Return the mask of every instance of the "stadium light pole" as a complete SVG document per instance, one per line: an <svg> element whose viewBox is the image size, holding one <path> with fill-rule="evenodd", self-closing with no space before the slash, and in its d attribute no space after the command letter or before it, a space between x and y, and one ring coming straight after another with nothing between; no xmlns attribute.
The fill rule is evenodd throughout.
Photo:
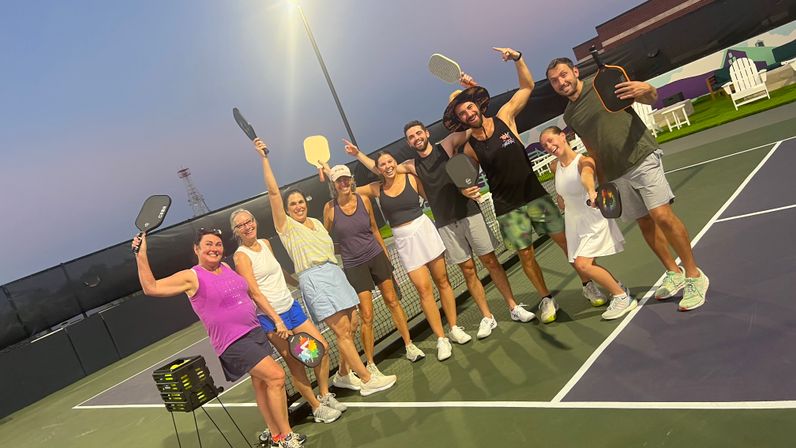
<svg viewBox="0 0 796 448"><path fill-rule="evenodd" d="M348 134L350 140L354 145L358 146L358 145L344 111L329 74L307 19L303 12L298 0L289 0L292 5L297 9L301 18L306 31L324 75L331 92L344 125Z"/></svg>

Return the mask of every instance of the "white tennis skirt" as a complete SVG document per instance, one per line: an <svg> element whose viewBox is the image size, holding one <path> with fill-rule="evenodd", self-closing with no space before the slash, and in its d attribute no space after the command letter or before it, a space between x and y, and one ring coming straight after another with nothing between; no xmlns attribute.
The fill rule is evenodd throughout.
<svg viewBox="0 0 796 448"><path fill-rule="evenodd" d="M401 261L406 271L409 272L416 270L444 253L445 249L443 242L432 221L424 214L407 224L393 229L394 243Z"/></svg>

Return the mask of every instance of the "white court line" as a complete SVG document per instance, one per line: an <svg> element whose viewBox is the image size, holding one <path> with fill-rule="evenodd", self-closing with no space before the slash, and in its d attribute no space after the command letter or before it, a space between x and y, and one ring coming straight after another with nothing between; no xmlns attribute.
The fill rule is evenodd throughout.
<svg viewBox="0 0 796 448"><path fill-rule="evenodd" d="M604 351L618 336L621 332L639 312L649 298L653 295L656 288L663 278L663 274L644 296L638 307L629 313L619 325L595 350L581 367L565 385L555 396L551 401L555 403L561 402L564 398L591 367L597 359ZM691 246L694 247L741 192L777 149L781 145L782 141L775 143L773 147L744 180L730 197L701 230L691 242ZM679 264L680 260L679 258L675 261Z"/></svg>
<svg viewBox="0 0 796 448"><path fill-rule="evenodd" d="M145 372L155 367L159 367L165 362L172 359L175 355L192 347L209 338L206 336L201 339L190 345L178 351L142 370L115 384L96 394L90 398L85 400L72 408L75 409L81 406L85 403L124 383Z"/></svg>
<svg viewBox="0 0 796 448"><path fill-rule="evenodd" d="M403 408L479 408L536 409L611 409L664 410L696 409L709 410L753 410L776 409L796 409L796 401L790 400L781 401L749 401L727 402L559 402L537 401L470 401L376 402L344 402L350 408L384 408L388 409ZM164 404L149 404L145 405L109 405L83 406L74 409L88 410L93 409L164 409ZM226 408L251 408L256 407L257 403L224 403ZM202 406L206 408L221 408L221 404L209 403Z"/></svg>
<svg viewBox="0 0 796 448"><path fill-rule="evenodd" d="M724 222L744 218L761 215L793 208L795 208L796 204L791 204L791 205L755 212L723 218L716 220L716 222Z"/></svg>
<svg viewBox="0 0 796 448"><path fill-rule="evenodd" d="M688 169L710 163L727 158L732 157L743 154L749 152L761 149L776 143L770 143L751 148L733 153L718 157L693 164L671 170L665 171L665 175L666 174Z"/></svg>

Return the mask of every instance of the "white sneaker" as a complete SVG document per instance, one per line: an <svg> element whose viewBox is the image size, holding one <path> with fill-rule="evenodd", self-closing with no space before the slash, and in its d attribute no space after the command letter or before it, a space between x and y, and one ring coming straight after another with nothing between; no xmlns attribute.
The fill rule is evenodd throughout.
<svg viewBox="0 0 796 448"><path fill-rule="evenodd" d="M406 346L406 358L412 362L416 362L420 359L425 358L426 354L412 343Z"/></svg>
<svg viewBox="0 0 796 448"><path fill-rule="evenodd" d="M556 320L556 314L559 309L559 306L553 297L546 297L540 302L539 307L539 313L540 319L544 324L550 323Z"/></svg>
<svg viewBox="0 0 796 448"><path fill-rule="evenodd" d="M637 300L630 295L629 290L619 283L626 292L620 296L613 296L607 310L602 314L602 318L606 320L612 320L620 318L636 308L638 303Z"/></svg>
<svg viewBox="0 0 796 448"><path fill-rule="evenodd" d="M366 364L366 368L371 374L372 375L383 376L383 375L375 364L371 363Z"/></svg>
<svg viewBox="0 0 796 448"><path fill-rule="evenodd" d="M493 315L490 317L483 317L479 325L479 329L477 333L477 338L482 339L488 337L491 333L493 329L497 327L497 322Z"/></svg>
<svg viewBox="0 0 796 448"><path fill-rule="evenodd" d="M513 308L510 312L511 318L512 320L521 322L525 323L533 320L536 316L534 313L526 310L527 304L520 303Z"/></svg>
<svg viewBox="0 0 796 448"><path fill-rule="evenodd" d="M374 393L386 390L392 387L397 380L397 376L393 375L384 375L380 376L376 375L371 375L370 381L366 382L362 382L360 393L363 396L368 396Z"/></svg>
<svg viewBox="0 0 796 448"><path fill-rule="evenodd" d="M446 338L438 338L437 343L437 357L439 361L443 361L451 357L452 353L452 347L450 341Z"/></svg>
<svg viewBox="0 0 796 448"><path fill-rule="evenodd" d="M327 393L326 395L317 397L321 404L341 412L347 411L347 406L344 404L336 400L335 394L331 393Z"/></svg>
<svg viewBox="0 0 796 448"><path fill-rule="evenodd" d="M331 423L338 419L341 415L341 411L332 408L322 404L312 412L315 423Z"/></svg>
<svg viewBox="0 0 796 448"><path fill-rule="evenodd" d="M357 391L361 390L362 383L360 379L352 372L346 375L340 375L339 372L334 374L330 380L332 386L339 388L343 388L352 390Z"/></svg>
<svg viewBox="0 0 796 448"><path fill-rule="evenodd" d="M597 285L595 281L589 281L583 288L583 294L586 299L589 300L592 306L597 307L604 305L607 301L607 297L600 290Z"/></svg>
<svg viewBox="0 0 796 448"><path fill-rule="evenodd" d="M449 339L459 344L465 344L473 338L471 336L464 332L463 327L459 326L452 326L449 335Z"/></svg>

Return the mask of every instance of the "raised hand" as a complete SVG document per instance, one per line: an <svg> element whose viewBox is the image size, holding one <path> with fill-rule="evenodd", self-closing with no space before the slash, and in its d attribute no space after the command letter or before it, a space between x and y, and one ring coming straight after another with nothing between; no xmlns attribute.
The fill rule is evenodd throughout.
<svg viewBox="0 0 796 448"><path fill-rule="evenodd" d="M146 254L147 247L146 242L146 236L143 232L136 235L133 239L131 247L133 251L136 255L141 254Z"/></svg>
<svg viewBox="0 0 796 448"><path fill-rule="evenodd" d="M459 82L462 87L466 89L467 88L471 87L476 86L478 85L476 81L469 75L465 73L462 73L459 79Z"/></svg>
<svg viewBox="0 0 796 448"><path fill-rule="evenodd" d="M521 56L520 52L507 47L493 47L493 50L497 51L501 53L502 60L505 62L510 61L516 61Z"/></svg>
<svg viewBox="0 0 796 448"><path fill-rule="evenodd" d="M647 83L639 81L626 81L616 85L615 94L621 99L635 99L649 95L651 92L651 85Z"/></svg>
<svg viewBox="0 0 796 448"><path fill-rule="evenodd" d="M345 144L345 149L346 153L354 157L356 157L359 153L360 152L357 146L345 139L342 140Z"/></svg>
<svg viewBox="0 0 796 448"><path fill-rule="evenodd" d="M268 149L266 144L258 137L259 138L254 139L253 142L257 151L262 157L266 157L266 154L268 154Z"/></svg>

